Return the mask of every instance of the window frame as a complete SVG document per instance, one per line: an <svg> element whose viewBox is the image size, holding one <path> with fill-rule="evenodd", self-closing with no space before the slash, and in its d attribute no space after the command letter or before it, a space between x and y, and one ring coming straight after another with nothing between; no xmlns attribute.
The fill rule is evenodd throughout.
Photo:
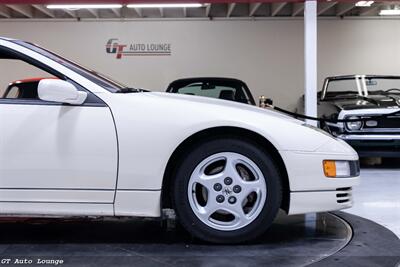
<svg viewBox="0 0 400 267"><path fill-rule="evenodd" d="M4 53L5 54L9 53L12 57L8 60L19 60L27 64L37 68L43 71L60 79L68 82L74 85L78 89L76 90L87 92L88 96L84 103L79 106L107 106L106 103L84 87L73 80L69 78L65 75L52 68L45 64L31 57L13 49L0 44L0 54ZM46 101L39 99L29 99L7 98L0 98L0 104L15 104L38 105L50 105L63 106L61 105L70 106L75 106L65 103L61 103ZM0 60L8 59L0 57Z"/></svg>

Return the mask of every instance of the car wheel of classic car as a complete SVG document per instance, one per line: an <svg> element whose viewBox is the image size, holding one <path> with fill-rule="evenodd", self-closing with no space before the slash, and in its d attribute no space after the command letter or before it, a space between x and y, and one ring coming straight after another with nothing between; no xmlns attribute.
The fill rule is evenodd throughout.
<svg viewBox="0 0 400 267"><path fill-rule="evenodd" d="M266 231L274 219L280 207L282 194L281 180L277 168L269 155L255 145L249 142L229 138L209 141L198 146L183 160L176 174L173 191L174 208L181 223L187 231L197 238L207 241L219 243L237 243L253 239Z"/></svg>

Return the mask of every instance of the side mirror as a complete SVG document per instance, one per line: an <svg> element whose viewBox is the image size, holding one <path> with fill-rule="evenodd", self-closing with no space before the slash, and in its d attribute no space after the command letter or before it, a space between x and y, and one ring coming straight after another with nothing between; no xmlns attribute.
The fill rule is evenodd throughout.
<svg viewBox="0 0 400 267"><path fill-rule="evenodd" d="M87 93L82 91L78 91L76 87L70 83L62 80L54 79L42 79L38 85L38 95L41 100L62 103L66 103L70 104L77 105L83 104L87 97Z"/></svg>

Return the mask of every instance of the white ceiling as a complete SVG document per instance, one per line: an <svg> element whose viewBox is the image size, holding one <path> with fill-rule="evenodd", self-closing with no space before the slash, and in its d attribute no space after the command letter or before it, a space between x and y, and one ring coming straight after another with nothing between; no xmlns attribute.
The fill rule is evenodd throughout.
<svg viewBox="0 0 400 267"><path fill-rule="evenodd" d="M94 19L138 19L155 18L159 19L190 18L238 18L243 17L247 18L252 17L259 18L282 17L292 17L303 16L304 4L300 3L276 2L278 3L240 3L218 4L210 4L202 7L194 8L171 8L133 9L125 7L118 9L91 9L69 10L53 10L47 9L45 5L16 5L10 4L4 5L0 5L0 19ZM368 7L359 7L355 6L356 1L352 2L327 1L318 3L318 15L322 17L335 17L350 16L354 17L371 16L378 16L381 8L392 7L397 3L392 1L375 3Z"/></svg>

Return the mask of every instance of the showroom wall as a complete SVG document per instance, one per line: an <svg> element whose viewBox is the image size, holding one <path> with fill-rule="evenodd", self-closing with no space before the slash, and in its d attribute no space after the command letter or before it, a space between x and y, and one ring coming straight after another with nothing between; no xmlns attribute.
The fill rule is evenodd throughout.
<svg viewBox="0 0 400 267"><path fill-rule="evenodd" d="M248 21L243 20L191 21L118 21L44 22L0 21L0 35L28 40L39 44L129 85L161 91L165 89L170 81L181 77L202 76L223 76L240 78L247 82L255 97L263 94L273 98L276 104L283 106L293 106L303 91L303 21L299 19L280 19ZM383 74L400 74L400 20L357 20L321 19L319 23L318 50L319 87L326 75L362 73ZM0 83L2 87L11 80L36 74L24 67L10 67L10 62L0 64ZM122 49L132 49L134 55L124 55L118 60L117 55L106 51L106 43L111 37L119 40L111 40L111 48L115 45L128 45Z"/></svg>

